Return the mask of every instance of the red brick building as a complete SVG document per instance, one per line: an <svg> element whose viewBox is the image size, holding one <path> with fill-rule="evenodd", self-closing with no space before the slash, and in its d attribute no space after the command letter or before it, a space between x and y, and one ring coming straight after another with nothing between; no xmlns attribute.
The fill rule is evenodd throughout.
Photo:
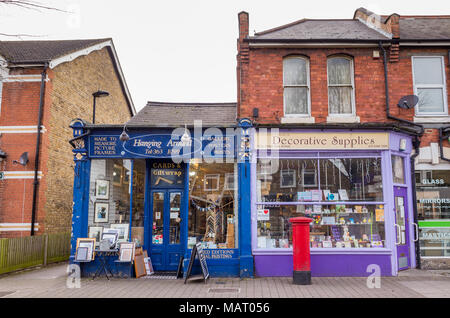
<svg viewBox="0 0 450 318"><path fill-rule="evenodd" d="M285 129L329 128L346 127L350 129L380 125L395 127L407 127L416 131L418 137L415 143L414 159L417 184L417 216L421 230L420 239L422 267L435 267L449 266L450 227L450 145L448 141L450 129L449 103L450 95L450 16L403 16L395 13L388 16L379 16L363 8L358 8L351 19L304 19L265 31L249 35L249 15L245 12L239 13L239 31L237 63L238 118L253 118L255 125ZM408 95L415 95L419 97L417 106L412 100L410 108L397 107L401 98Z"/></svg>
<svg viewBox="0 0 450 318"><path fill-rule="evenodd" d="M72 211L73 159L69 140L73 137L69 125L74 118L93 119L93 93L100 90L109 92L109 96L104 98L96 98L96 123L104 123L119 124L125 122L135 114L135 109L121 69L117 54L111 39L47 41L0 41L0 238L6 237L29 236L32 231L31 223L34 219L34 234L70 231Z"/></svg>

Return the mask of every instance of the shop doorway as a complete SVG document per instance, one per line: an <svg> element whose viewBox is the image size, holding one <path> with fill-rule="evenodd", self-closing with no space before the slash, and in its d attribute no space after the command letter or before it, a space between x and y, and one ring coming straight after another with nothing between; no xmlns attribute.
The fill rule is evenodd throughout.
<svg viewBox="0 0 450 318"><path fill-rule="evenodd" d="M398 187L394 187L395 209L395 217L396 239L397 252L398 268L400 270L405 270L410 268L409 235L409 222L407 204L407 194L406 188Z"/></svg>
<svg viewBox="0 0 450 318"><path fill-rule="evenodd" d="M151 234L150 254L154 270L157 271L176 271L181 257L183 255L182 240L182 233L184 218L182 218L182 207L183 191L179 190L162 190L151 190Z"/></svg>

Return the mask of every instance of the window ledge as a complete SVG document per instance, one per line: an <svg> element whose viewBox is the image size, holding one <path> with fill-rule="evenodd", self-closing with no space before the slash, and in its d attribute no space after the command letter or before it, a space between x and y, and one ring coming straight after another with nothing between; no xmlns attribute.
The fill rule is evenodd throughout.
<svg viewBox="0 0 450 318"><path fill-rule="evenodd" d="M414 122L417 123L449 123L450 121L450 116L446 115L436 116L437 115L433 116L414 116Z"/></svg>
<svg viewBox="0 0 450 318"><path fill-rule="evenodd" d="M358 116L328 116L327 119L327 123L360 123L360 117Z"/></svg>
<svg viewBox="0 0 450 318"><path fill-rule="evenodd" d="M297 123L301 124L304 123L315 123L315 118L313 117L303 116L305 117L298 116L300 117L294 116L296 117L283 117L281 118L281 122L282 124Z"/></svg>

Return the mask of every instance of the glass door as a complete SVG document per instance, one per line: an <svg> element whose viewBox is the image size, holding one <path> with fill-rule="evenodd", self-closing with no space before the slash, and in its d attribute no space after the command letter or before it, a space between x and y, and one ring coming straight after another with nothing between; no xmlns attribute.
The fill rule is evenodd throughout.
<svg viewBox="0 0 450 318"><path fill-rule="evenodd" d="M150 256L155 271L176 271L178 266L179 260L182 254L181 237L182 222L181 213L182 191L160 190L156 190L152 192L152 205L151 244Z"/></svg>
<svg viewBox="0 0 450 318"><path fill-rule="evenodd" d="M406 189L399 187L395 187L394 191L395 205L395 215L396 221L395 225L396 231L396 240L397 250L398 266L399 270L404 270L410 268L409 245L409 230L408 213L406 195Z"/></svg>

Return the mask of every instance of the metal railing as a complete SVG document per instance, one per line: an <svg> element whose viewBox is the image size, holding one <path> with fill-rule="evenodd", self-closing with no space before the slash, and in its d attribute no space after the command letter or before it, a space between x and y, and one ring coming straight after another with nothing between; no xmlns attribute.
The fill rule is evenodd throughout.
<svg viewBox="0 0 450 318"><path fill-rule="evenodd" d="M31 267L41 265L68 260L70 255L71 244L70 246L71 233L60 233L58 234L46 234L39 236L35 236L16 238L12 238L0 239L0 274L2 274Z"/></svg>

